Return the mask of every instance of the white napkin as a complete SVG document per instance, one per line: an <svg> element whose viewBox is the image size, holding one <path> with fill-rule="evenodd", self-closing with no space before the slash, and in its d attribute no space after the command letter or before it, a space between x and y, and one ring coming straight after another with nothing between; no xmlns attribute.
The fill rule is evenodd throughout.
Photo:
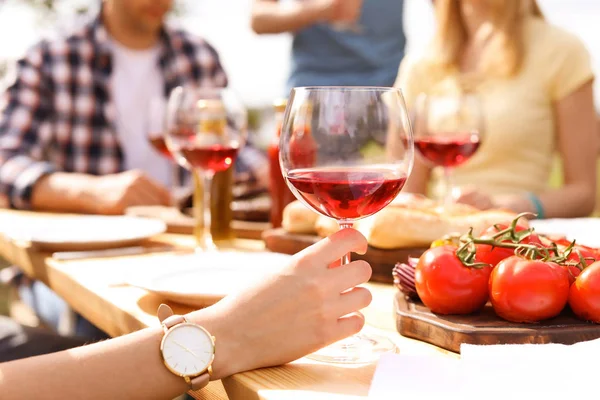
<svg viewBox="0 0 600 400"><path fill-rule="evenodd" d="M578 394L586 398L599 398L596 382L598 375L597 365L600 358L600 339L568 346L557 344L519 345L499 345L479 346L462 344L461 349L461 360L455 359L441 355L384 355L379 361L369 393L369 399L383 400L405 398L412 395L417 395L421 398L466 399L510 399L555 398L562 396L569 399Z"/></svg>
<svg viewBox="0 0 600 400"><path fill-rule="evenodd" d="M412 396L420 396L414 398L429 398L435 396L444 396L444 399L449 394L447 389L452 388L457 392L462 392L462 382L460 378L460 363L458 359L453 359L442 355L402 354L391 354L383 354L378 363L371 385L369 393L369 399L385 400L401 398L408 399Z"/></svg>

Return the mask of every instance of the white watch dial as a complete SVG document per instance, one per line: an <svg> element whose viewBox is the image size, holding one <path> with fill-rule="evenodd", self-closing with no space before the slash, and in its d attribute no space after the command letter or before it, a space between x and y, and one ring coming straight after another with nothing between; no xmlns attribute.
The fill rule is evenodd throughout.
<svg viewBox="0 0 600 400"><path fill-rule="evenodd" d="M198 325L187 323L183 323L171 328L163 338L161 345L161 349L165 363L170 370L175 373L182 376L193 376L205 371L212 361L214 354L214 347L212 339L209 333Z"/></svg>

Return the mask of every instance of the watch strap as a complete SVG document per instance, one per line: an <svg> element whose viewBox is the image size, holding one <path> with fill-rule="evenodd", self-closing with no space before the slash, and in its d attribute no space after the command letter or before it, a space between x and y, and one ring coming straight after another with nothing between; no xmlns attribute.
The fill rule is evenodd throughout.
<svg viewBox="0 0 600 400"><path fill-rule="evenodd" d="M162 321L162 325L167 329L184 322L186 322L186 318L180 315L171 315L164 320Z"/></svg>
<svg viewBox="0 0 600 400"><path fill-rule="evenodd" d="M173 310L168 305L164 304L160 304L158 309L157 312L157 316L159 320L161 323L166 319L174 314Z"/></svg>
<svg viewBox="0 0 600 400"><path fill-rule="evenodd" d="M157 313L158 318L162 325L167 329L186 321L185 317L178 315L174 315L173 311L168 305L164 304L160 304ZM210 380L210 375L208 371L196 377L183 377L193 391L199 390L207 386Z"/></svg>
<svg viewBox="0 0 600 400"><path fill-rule="evenodd" d="M199 390L207 386L210 380L210 376L208 372L204 372L204 373L196 377L189 379L188 383L193 391Z"/></svg>

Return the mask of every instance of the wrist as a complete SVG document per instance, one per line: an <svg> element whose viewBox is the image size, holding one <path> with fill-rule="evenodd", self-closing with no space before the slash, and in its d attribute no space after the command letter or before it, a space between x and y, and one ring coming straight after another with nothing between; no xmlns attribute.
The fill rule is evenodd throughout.
<svg viewBox="0 0 600 400"><path fill-rule="evenodd" d="M100 203L97 201L98 197L98 190L101 190L100 185L100 177L89 175L82 176L81 175L76 179L71 189L72 191L72 196L76 199L73 204L76 204L77 209L84 213L100 214L103 212L99 208Z"/></svg>
<svg viewBox="0 0 600 400"><path fill-rule="evenodd" d="M244 354L240 351L236 350L237 341L231 334L236 330L216 313L213 306L208 308L192 312L185 316L188 321L201 326L207 330L211 335L215 337L215 353L212 368L211 380L219 380L234 374L243 370L241 366L243 364L241 361Z"/></svg>
<svg viewBox="0 0 600 400"><path fill-rule="evenodd" d="M304 10L309 23L323 23L328 22L334 19L335 15L335 9L332 1L328 0L310 0L306 2Z"/></svg>
<svg viewBox="0 0 600 400"><path fill-rule="evenodd" d="M519 195L510 195L506 196L501 196L493 199L493 203L495 208L499 208L508 210L516 213L529 212L533 213L534 211L530 202L526 197Z"/></svg>
<svg viewBox="0 0 600 400"><path fill-rule="evenodd" d="M531 212L535 214L537 219L541 219L545 218L545 211L542 203L539 197L535 194L531 192L529 192L526 196L528 203L529 201Z"/></svg>

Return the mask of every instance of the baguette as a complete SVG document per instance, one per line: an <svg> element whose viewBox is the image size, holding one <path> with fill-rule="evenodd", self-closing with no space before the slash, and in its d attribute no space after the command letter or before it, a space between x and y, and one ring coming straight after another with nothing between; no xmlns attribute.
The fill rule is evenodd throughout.
<svg viewBox="0 0 600 400"><path fill-rule="evenodd" d="M472 227L474 235L479 235L489 226L498 223L508 223L516 217L515 212L498 209L481 211L471 206L460 204L453 204L448 208L442 208L434 201L419 195L407 194L402 194L377 214L355 222L354 227L366 237L370 246L382 249L390 249L424 247L429 247L432 242L448 234L466 234ZM316 234L321 237L329 236L339 229L337 222L327 217L320 215L306 207L303 203L296 201L289 204L284 211L282 228L291 233ZM520 224L527 225L527 220L523 219Z"/></svg>
<svg viewBox="0 0 600 400"><path fill-rule="evenodd" d="M311 210L298 200L295 200L287 205L283 210L282 221L282 228L289 233L306 234L315 234L315 226L318 216L316 212Z"/></svg>
<svg viewBox="0 0 600 400"><path fill-rule="evenodd" d="M502 210L473 211L469 213L461 211L459 215L449 215L439 211L407 208L401 207L389 207L378 214L358 222L356 227L367 239L371 246L383 249L389 249L415 247L429 247L432 242L448 234L466 234L472 227L474 235L479 235L489 226L496 223L509 222L517 215L511 212Z"/></svg>

